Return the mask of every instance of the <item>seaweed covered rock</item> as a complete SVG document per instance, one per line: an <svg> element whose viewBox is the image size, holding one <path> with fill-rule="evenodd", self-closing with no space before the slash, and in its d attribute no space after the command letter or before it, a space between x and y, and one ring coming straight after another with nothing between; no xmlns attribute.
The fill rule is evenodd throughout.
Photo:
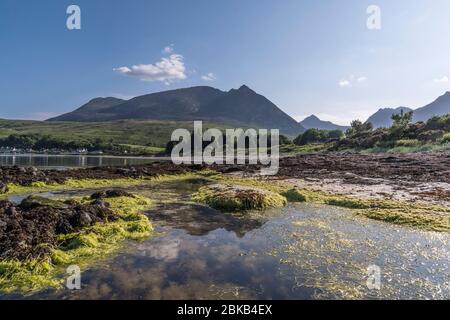
<svg viewBox="0 0 450 320"><path fill-rule="evenodd" d="M0 260L5 259L16 259L20 261L32 259L41 259L46 257L50 254L51 250L56 244L56 236L59 234L65 234L75 232L99 222L113 221L117 219L116 215L109 208L93 204L82 204L75 202L68 203L34 196L30 196L24 200L18 205L8 201L0 201Z"/></svg>
<svg viewBox="0 0 450 320"><path fill-rule="evenodd" d="M24 200L18 205L9 201L0 201L0 292L32 292L51 287L60 288L64 282L61 276L62 267L72 264L89 264L119 249L123 241L127 239L136 240L144 239L150 236L153 230L152 225L146 215L140 213L152 204L151 200L141 196L130 195L91 200L90 196L76 200L56 201L38 197L30 197Z"/></svg>
<svg viewBox="0 0 450 320"><path fill-rule="evenodd" d="M300 192L297 188L293 188L281 193L289 202L304 202L307 200L305 195Z"/></svg>
<svg viewBox="0 0 450 320"><path fill-rule="evenodd" d="M209 186L203 187L196 193L192 196L193 200L202 203L204 203L213 208L223 211L229 211L262 210L274 207L281 207L286 205L287 201L285 197L279 194L270 191L257 188L241 186L216 184Z"/></svg>
<svg viewBox="0 0 450 320"><path fill-rule="evenodd" d="M91 195L91 199L101 199L108 198L125 197L129 197L134 198L134 195L123 190L119 190L113 189L115 190L111 190L101 191L97 192Z"/></svg>
<svg viewBox="0 0 450 320"><path fill-rule="evenodd" d="M54 200L48 198L37 196L32 195L28 197L24 199L23 199L19 206L22 210L30 210L37 207L46 207L56 209L64 209L68 207L66 204L60 201Z"/></svg>

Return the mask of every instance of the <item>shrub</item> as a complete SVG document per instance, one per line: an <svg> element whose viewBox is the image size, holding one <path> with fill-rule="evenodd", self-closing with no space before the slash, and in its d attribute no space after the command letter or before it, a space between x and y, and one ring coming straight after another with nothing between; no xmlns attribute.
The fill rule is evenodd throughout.
<svg viewBox="0 0 450 320"><path fill-rule="evenodd" d="M373 130L373 125L369 122L362 123L360 120L355 120L351 122L351 128L349 128L346 132L346 136L349 138L367 134Z"/></svg>
<svg viewBox="0 0 450 320"><path fill-rule="evenodd" d="M404 139L396 141L395 145L399 147L412 147L416 146L420 144L419 140L415 139Z"/></svg>
<svg viewBox="0 0 450 320"><path fill-rule="evenodd" d="M419 134L418 139L421 141L431 142L435 142L438 140L442 139L444 135L444 131L440 130L429 130L431 131L426 131Z"/></svg>
<svg viewBox="0 0 450 320"><path fill-rule="evenodd" d="M335 140L341 139L344 135L341 130L321 130L313 128L310 128L293 140L294 144L301 146L314 143L323 143Z"/></svg>
<svg viewBox="0 0 450 320"><path fill-rule="evenodd" d="M448 132L444 134L441 141L443 143L450 143L450 132Z"/></svg>

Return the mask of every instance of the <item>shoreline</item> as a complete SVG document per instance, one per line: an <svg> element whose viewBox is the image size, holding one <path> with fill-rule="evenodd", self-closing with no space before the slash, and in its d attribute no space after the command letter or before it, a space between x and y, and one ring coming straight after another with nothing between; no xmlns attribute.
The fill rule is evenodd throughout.
<svg viewBox="0 0 450 320"><path fill-rule="evenodd" d="M258 175L261 165L215 165L211 166L199 165L176 165L167 161L155 162L147 165L69 169L64 171L17 167L0 167L0 198L19 193L66 188L82 189L90 186L98 188L112 186L118 187L122 184L143 182L165 176L179 177L185 175L199 175L206 170L217 173L216 182L242 185L257 186L263 184L263 188L270 189L275 185L284 187L276 192L285 192L291 187L309 195L311 201L354 209L355 213L379 220L413 226L417 225L420 229L444 231L450 230L450 159L450 153L425 154L383 154L373 155L351 154L317 154L299 155L280 159L280 169L277 175L262 178Z"/></svg>

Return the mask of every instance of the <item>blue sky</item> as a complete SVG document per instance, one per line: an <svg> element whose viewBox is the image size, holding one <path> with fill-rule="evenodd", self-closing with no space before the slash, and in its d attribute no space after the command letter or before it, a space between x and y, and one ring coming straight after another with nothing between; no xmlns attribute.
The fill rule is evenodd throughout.
<svg viewBox="0 0 450 320"><path fill-rule="evenodd" d="M195 0L154 1L150 0L74 0L70 1L56 0L36 1L2 0L0 4L0 85L2 96L0 110L0 118L40 119L72 110L96 96L114 96L125 98L158 91L198 85L209 85L225 90L245 84L267 97L289 114L299 120L313 113L324 119L344 124L355 118L364 119L381 107L407 106L414 108L427 104L450 89L450 18L450 0L396 0L319 0L315 1L287 0L229 0L225 1ZM66 8L74 3L81 8L82 30L66 29ZM366 8L373 3L381 8L381 30L368 30Z"/></svg>

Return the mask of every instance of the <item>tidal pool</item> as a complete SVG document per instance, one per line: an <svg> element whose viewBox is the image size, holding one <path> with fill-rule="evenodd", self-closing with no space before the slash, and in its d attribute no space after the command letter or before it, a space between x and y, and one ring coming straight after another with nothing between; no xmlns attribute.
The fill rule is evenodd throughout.
<svg viewBox="0 0 450 320"><path fill-rule="evenodd" d="M87 270L82 270L82 289L77 291L50 289L30 296L10 295L1 298L76 299L385 299L450 299L450 238L449 234L420 231L354 216L349 210L329 206L306 204L292 204L282 209L274 209L263 213L235 214L225 214L209 208L189 202L189 196L202 182L192 180L192 183L170 182L126 190L156 198L158 203L147 213L156 227L157 235L143 242L127 242L122 251L106 260L101 261ZM380 267L380 289L369 289L367 285L369 266ZM55 197L72 196L73 192L64 191L50 195Z"/></svg>

